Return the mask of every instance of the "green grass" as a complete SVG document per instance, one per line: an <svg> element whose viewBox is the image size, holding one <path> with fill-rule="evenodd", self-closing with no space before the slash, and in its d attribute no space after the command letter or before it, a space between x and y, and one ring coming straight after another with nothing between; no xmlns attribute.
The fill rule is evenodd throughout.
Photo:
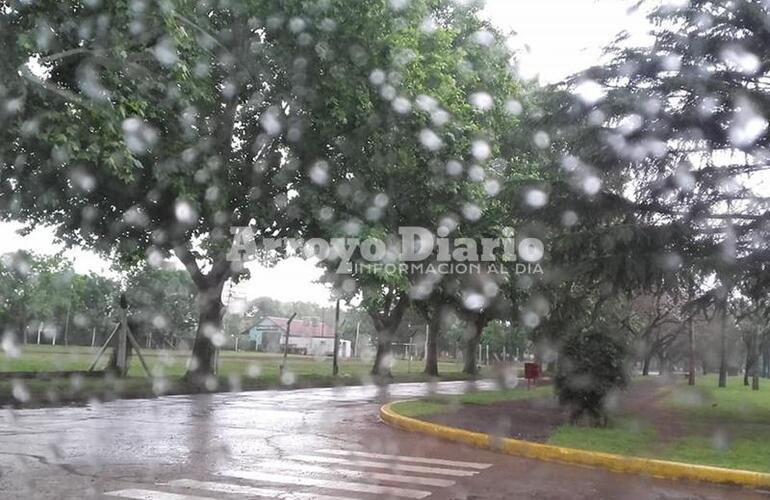
<svg viewBox="0 0 770 500"><path fill-rule="evenodd" d="M20 357L0 357L0 372L86 371L95 358L97 350L89 347L73 346L44 346L30 345L24 346ZM237 375L244 377L257 374L263 377L278 379L282 355L242 351L222 351L220 355L219 374L223 376ZM189 351L141 350L154 376L179 377L185 374ZM307 356L297 356L289 355L287 365L288 371L297 376L331 374L332 366L331 357L316 358ZM340 376L366 376L371 369L371 362L367 360L340 359ZM392 370L394 375L415 374L422 372L422 364L418 361L408 362L404 360L396 360ZM442 362L438 364L440 373L459 373L463 367L460 363ZM137 357L133 355L128 376L143 376L144 373ZM102 369L106 364L109 350L103 357L96 369Z"/></svg>
<svg viewBox="0 0 770 500"><path fill-rule="evenodd" d="M476 392L463 395L459 397L459 403L467 405L487 405L502 402L540 398L549 396L553 394L553 387L549 386L542 386L527 390L520 387L518 388L499 391L490 391Z"/></svg>
<svg viewBox="0 0 770 500"><path fill-rule="evenodd" d="M662 410L670 413L671 422L681 435L660 435L653 422L643 415L618 415L607 428L592 428L566 424L559 427L548 439L549 444L565 447L610 453L770 473L770 407L770 381L762 380L759 392L742 385L742 377L729 378L727 388L718 389L716 376L699 377L695 388L680 382L673 386L662 386L663 399L657 403ZM479 392L458 397L439 397L395 404L394 410L406 416L419 417L458 411L462 406L475 404L488 405L500 402L528 398L548 397L552 390L549 386L529 391L518 389L506 391ZM657 425L669 425L659 420Z"/></svg>
<svg viewBox="0 0 770 500"><path fill-rule="evenodd" d="M0 376L0 404L16 402L12 395L15 383L17 391L29 392L31 404L46 404L71 401L82 402L92 398L109 399L120 397L150 397L163 394L182 394L198 390L180 380L186 371L189 353L184 351L142 350L153 377L149 379L145 377L137 356L132 356L128 379L120 380L108 380L86 377L67 377L50 380L25 379L18 382ZM320 387L340 385L358 385L374 382L370 376L371 360L341 359L339 377L332 377L332 361L330 357L318 358L290 355L287 360L287 372L291 374L291 385L280 379L281 355L252 352L221 351L219 361L219 377L215 390L251 390L287 387ZM21 355L13 358L0 355L0 372L31 372L86 371L92 362L98 350L88 347L24 345ZM422 362L415 361L396 360L392 368L393 376L392 382L414 382L431 380L422 373ZM443 380L461 380L469 378L461 373L462 365L454 362L440 362L439 371ZM106 365L109 350L97 366L97 371Z"/></svg>
<svg viewBox="0 0 770 500"><path fill-rule="evenodd" d="M694 388L680 383L664 403L669 407L687 412L690 416L708 420L728 418L744 421L752 421L767 422L770 417L770 380L760 379L760 391L752 391L751 387L743 386L743 377L729 377L726 388L718 388L718 379L715 374L698 378Z"/></svg>
<svg viewBox="0 0 770 500"><path fill-rule="evenodd" d="M637 419L632 416L616 421L612 427L604 429L579 427L565 425L549 438L549 443L561 446L721 467L742 469L770 473L770 447L765 445L770 442L770 381L761 380L760 391L754 391L743 385L742 377L730 377L726 388L717 388L717 376L707 376L698 378L696 387L690 387L680 382L670 390L660 405L663 409L670 410L682 427L684 436L661 440L652 425L641 417Z"/></svg>
<svg viewBox="0 0 770 500"><path fill-rule="evenodd" d="M679 440L671 445L666 451L665 457L670 460L729 468L735 468L770 473L770 449L767 445L770 438L770 432L754 438L742 438L731 440L725 444L720 443L713 437L696 436Z"/></svg>
<svg viewBox="0 0 770 500"><path fill-rule="evenodd" d="M477 392L461 395L440 395L418 400L398 402L392 406L393 411L404 416L415 418L457 411L464 405L486 405L503 402L546 397L552 394L553 388L544 386L529 390L519 388L495 391L487 391Z"/></svg>
<svg viewBox="0 0 770 500"><path fill-rule="evenodd" d="M548 443L558 446L618 454L640 456L649 456L653 454L653 449L658 439L657 432L652 427L631 419L624 419L615 422L611 428L593 428L570 425L563 425L549 438Z"/></svg>
<svg viewBox="0 0 770 500"><path fill-rule="evenodd" d="M404 416L414 418L428 416L440 413L445 413L450 409L450 405L446 402L423 400L417 400L413 401L404 401L393 404L392 409L397 413Z"/></svg>

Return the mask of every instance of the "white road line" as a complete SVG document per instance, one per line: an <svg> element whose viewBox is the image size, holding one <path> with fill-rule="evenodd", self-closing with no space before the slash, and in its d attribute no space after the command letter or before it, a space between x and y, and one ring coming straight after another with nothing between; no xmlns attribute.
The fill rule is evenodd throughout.
<svg viewBox="0 0 770 500"><path fill-rule="evenodd" d="M188 479L183 479L179 480L174 480L163 484L173 487L180 487L243 495L290 500L358 500L354 498L335 496L321 495L313 493L293 492L287 492L275 489L253 487L249 486L208 481L200 481Z"/></svg>
<svg viewBox="0 0 770 500"><path fill-rule="evenodd" d="M262 482L300 486L307 486L381 495L397 496L407 498L420 499L431 495L431 491L426 491L363 483L349 482L279 474L237 470L229 470L218 473L221 475Z"/></svg>
<svg viewBox="0 0 770 500"><path fill-rule="evenodd" d="M138 500L213 500L212 497L205 497L179 494L140 489L127 489L123 490L104 493L105 495Z"/></svg>
<svg viewBox="0 0 770 500"><path fill-rule="evenodd" d="M260 470L281 470L312 474L328 474L341 476L352 479L368 479L397 482L426 486L445 487L449 487L454 485L455 481L446 479L392 474L368 471L364 471L332 467L332 468L293 462L276 460L260 462L257 466Z"/></svg>
<svg viewBox="0 0 770 500"><path fill-rule="evenodd" d="M469 477L478 474L478 471L474 471L455 469L439 468L423 466L405 464L360 460L352 460L343 458L308 455L294 455L287 457L290 460L294 460L313 463L324 463L345 465L362 467L386 469L390 470L431 474L459 477Z"/></svg>
<svg viewBox="0 0 770 500"><path fill-rule="evenodd" d="M351 456L367 458L401 461L428 464L441 465L453 467L462 467L482 470L491 467L493 464L484 463L457 461L409 456L393 455L358 451L325 449L315 451L321 453L342 456Z"/></svg>

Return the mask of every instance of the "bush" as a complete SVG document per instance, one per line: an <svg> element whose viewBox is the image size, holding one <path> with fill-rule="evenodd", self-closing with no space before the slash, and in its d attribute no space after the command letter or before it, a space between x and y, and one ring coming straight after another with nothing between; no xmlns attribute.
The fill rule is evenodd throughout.
<svg viewBox="0 0 770 500"><path fill-rule="evenodd" d="M593 329L574 333L569 336L562 346L555 380L555 384L560 404L570 409L570 419L573 424L580 422L583 416L587 416L592 426L606 426L607 418L605 405L607 397L612 391L625 388L629 380L627 365L628 347L623 340L606 329L598 327Z"/></svg>

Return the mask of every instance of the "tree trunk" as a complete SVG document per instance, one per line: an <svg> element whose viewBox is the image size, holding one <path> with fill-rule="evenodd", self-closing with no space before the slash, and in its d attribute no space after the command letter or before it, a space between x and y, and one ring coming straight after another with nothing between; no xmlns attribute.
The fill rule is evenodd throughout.
<svg viewBox="0 0 770 500"><path fill-rule="evenodd" d="M770 345L765 345L762 355L762 366L763 366L762 370L764 378L770 378Z"/></svg>
<svg viewBox="0 0 770 500"><path fill-rule="evenodd" d="M642 374L644 376L649 376L650 366L651 361L652 357L652 353L647 353L644 357L643 361Z"/></svg>
<svg viewBox="0 0 770 500"><path fill-rule="evenodd" d="M688 385L693 387L696 383L695 362L695 340L693 322L692 315L688 319Z"/></svg>
<svg viewBox="0 0 770 500"><path fill-rule="evenodd" d="M470 375L476 375L478 372L478 366L476 360L478 348L485 324L486 323L482 315L478 315L473 319L474 333L468 340L465 347L465 355L463 373Z"/></svg>
<svg viewBox="0 0 770 500"><path fill-rule="evenodd" d="M198 290L197 299L199 310L199 320L192 352L192 357L185 377L197 383L205 382L205 378L216 374L215 360L218 340L223 336L222 327L223 305L220 298L225 279L220 283Z"/></svg>
<svg viewBox="0 0 770 500"><path fill-rule="evenodd" d="M752 385L751 383L752 390L756 391L759 390L759 374L760 352L760 339L759 335L755 335L752 344L751 356L752 362L751 372L752 378Z"/></svg>
<svg viewBox="0 0 770 500"><path fill-rule="evenodd" d="M391 377L390 360L389 360L392 347L392 333L387 330L382 330L377 332L377 348L373 366L371 372L372 375L377 376L382 376Z"/></svg>
<svg viewBox="0 0 770 500"><path fill-rule="evenodd" d="M438 376L438 339L440 335L441 325L441 314L437 307L431 312L431 316L428 327L425 358L425 366L424 373L431 376Z"/></svg>
<svg viewBox="0 0 770 500"><path fill-rule="evenodd" d="M720 341L720 359L719 376L718 387L725 388L727 381L727 349L726 345L727 325L727 304L725 303L722 307L721 336Z"/></svg>
<svg viewBox="0 0 770 500"><path fill-rule="evenodd" d="M745 360L744 380L743 382L745 387L750 385L749 379L752 368L752 364L751 360L752 354L752 347L750 343L747 347L746 359Z"/></svg>

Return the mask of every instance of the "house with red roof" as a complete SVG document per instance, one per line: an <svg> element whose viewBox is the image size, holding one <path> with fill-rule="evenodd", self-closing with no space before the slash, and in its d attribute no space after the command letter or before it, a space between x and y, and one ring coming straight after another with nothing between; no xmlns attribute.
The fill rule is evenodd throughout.
<svg viewBox="0 0 770 500"><path fill-rule="evenodd" d="M295 318L291 323L288 339L289 353L322 356L332 355L334 351L334 327L316 318ZM271 352L278 353L283 352L286 339L286 330L289 319L281 317L265 316L248 330L250 341L254 343L256 350L263 352ZM340 340L340 355L344 357L349 350L350 341Z"/></svg>

